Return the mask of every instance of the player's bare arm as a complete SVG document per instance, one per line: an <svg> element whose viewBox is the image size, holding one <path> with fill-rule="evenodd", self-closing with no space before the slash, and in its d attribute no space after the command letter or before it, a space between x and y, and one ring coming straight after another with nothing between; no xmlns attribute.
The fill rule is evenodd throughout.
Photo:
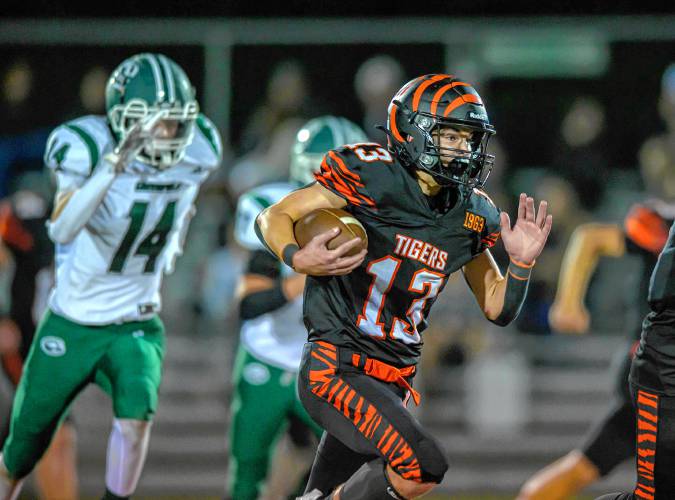
<svg viewBox="0 0 675 500"><path fill-rule="evenodd" d="M269 249L282 260L295 269L298 273L310 275L340 275L349 273L362 262L366 254L366 249L351 257L345 256L347 252L361 243L360 239L355 238L330 251L325 244L340 233L337 228L318 235L309 242L304 248L300 249L293 233L293 224L303 216L318 208L344 208L348 202L317 183L291 193L275 204L263 211L257 218L256 223L261 235Z"/></svg>
<svg viewBox="0 0 675 500"><path fill-rule="evenodd" d="M601 256L621 257L626 251L623 231L618 225L590 223L579 226L573 233L565 253L561 267L555 299L549 313L549 322L554 330L565 333L583 333L587 331L590 323L590 317L584 302L590 279L596 268L598 261Z"/></svg>
<svg viewBox="0 0 675 500"><path fill-rule="evenodd" d="M55 205L49 225L49 234L53 241L63 244L71 242L92 216L99 205L118 174L124 171L126 167L153 136L157 133L161 126L160 120L164 116L164 112L157 112L138 122L134 126L114 153L107 155L103 165L95 170L91 176L83 185L76 189L60 187L56 194Z"/></svg>
<svg viewBox="0 0 675 500"><path fill-rule="evenodd" d="M552 216L547 214L547 201L541 201L537 212L534 207L534 199L522 193L519 200L518 215L512 228L509 216L504 212L500 213L501 236L510 261L506 277L502 276L494 260L487 250L473 260L463 268L465 277L487 319L502 326L511 322L517 315L524 300L531 271L546 242L552 226Z"/></svg>

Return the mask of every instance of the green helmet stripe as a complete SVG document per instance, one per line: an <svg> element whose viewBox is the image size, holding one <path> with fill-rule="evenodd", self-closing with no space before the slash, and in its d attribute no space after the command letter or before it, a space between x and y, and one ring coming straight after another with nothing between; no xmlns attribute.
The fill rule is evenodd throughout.
<svg viewBox="0 0 675 500"><path fill-rule="evenodd" d="M97 164L99 159L99 153L94 138L86 132L81 127L71 124L67 124L64 126L79 136L85 144L88 150L90 159L90 175L94 168Z"/></svg>
<svg viewBox="0 0 675 500"><path fill-rule="evenodd" d="M165 80L167 84L168 96L168 102L174 102L176 98L174 73L168 60L165 56L161 55L156 56L160 62L165 74L166 78Z"/></svg>
<svg viewBox="0 0 675 500"><path fill-rule="evenodd" d="M156 87L156 98L158 102L163 102L165 94L164 89L164 84L160 68L158 62L153 54L142 54L150 66L152 71Z"/></svg>

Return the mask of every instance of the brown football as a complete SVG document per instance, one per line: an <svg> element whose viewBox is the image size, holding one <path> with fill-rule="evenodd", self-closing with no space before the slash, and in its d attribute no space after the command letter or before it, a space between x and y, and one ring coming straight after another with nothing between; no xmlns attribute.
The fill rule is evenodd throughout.
<svg viewBox="0 0 675 500"><path fill-rule="evenodd" d="M351 249L346 255L352 256L356 254L368 246L367 235L363 226L353 215L342 209L330 208L321 208L313 211L305 215L294 223L294 232L295 238L301 248L305 246L312 238L333 228L337 227L341 230L337 236L327 242L327 247L332 250L345 242L357 237L361 238L362 244Z"/></svg>

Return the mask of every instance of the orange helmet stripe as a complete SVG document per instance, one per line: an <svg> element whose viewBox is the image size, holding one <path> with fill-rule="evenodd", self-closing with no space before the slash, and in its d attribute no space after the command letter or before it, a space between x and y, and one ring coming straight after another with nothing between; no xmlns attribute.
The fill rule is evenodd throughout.
<svg viewBox="0 0 675 500"><path fill-rule="evenodd" d="M401 142L405 142L405 139L401 135L398 129L396 122L396 114L397 106L392 104L389 119L389 127L392 133L397 140Z"/></svg>
<svg viewBox="0 0 675 500"><path fill-rule="evenodd" d="M412 80L405 85L400 89L397 92L394 97L395 98L399 98L413 85L423 78L423 75Z"/></svg>
<svg viewBox="0 0 675 500"><path fill-rule="evenodd" d="M413 112L417 111L421 97L427 87L438 81L452 77L449 75L443 74L436 75L421 83L419 87L415 91L413 98L412 107Z"/></svg>
<svg viewBox="0 0 675 500"><path fill-rule="evenodd" d="M476 95L472 94L465 94L459 97L458 97L451 102L446 108L443 115L445 118L451 112L462 105L468 103L480 103L480 99Z"/></svg>
<svg viewBox="0 0 675 500"><path fill-rule="evenodd" d="M446 91L456 86L466 86L470 87L469 83L461 82L453 82L440 88L433 97L431 106L430 110L431 114L435 115L437 110L438 104L441 98Z"/></svg>

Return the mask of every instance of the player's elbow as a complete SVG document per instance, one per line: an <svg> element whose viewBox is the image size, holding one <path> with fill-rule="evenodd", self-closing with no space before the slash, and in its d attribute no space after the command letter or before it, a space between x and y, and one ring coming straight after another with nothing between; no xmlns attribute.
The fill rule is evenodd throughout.
<svg viewBox="0 0 675 500"><path fill-rule="evenodd" d="M487 320L499 326L505 326L509 324L514 318L510 318L503 317L503 313L502 308L492 304L488 304L483 308L483 312Z"/></svg>
<svg viewBox="0 0 675 500"><path fill-rule="evenodd" d="M501 327L504 327L510 324L515 318L516 317L511 317L504 315L500 315L494 318L489 318L488 316L488 320L494 324Z"/></svg>

